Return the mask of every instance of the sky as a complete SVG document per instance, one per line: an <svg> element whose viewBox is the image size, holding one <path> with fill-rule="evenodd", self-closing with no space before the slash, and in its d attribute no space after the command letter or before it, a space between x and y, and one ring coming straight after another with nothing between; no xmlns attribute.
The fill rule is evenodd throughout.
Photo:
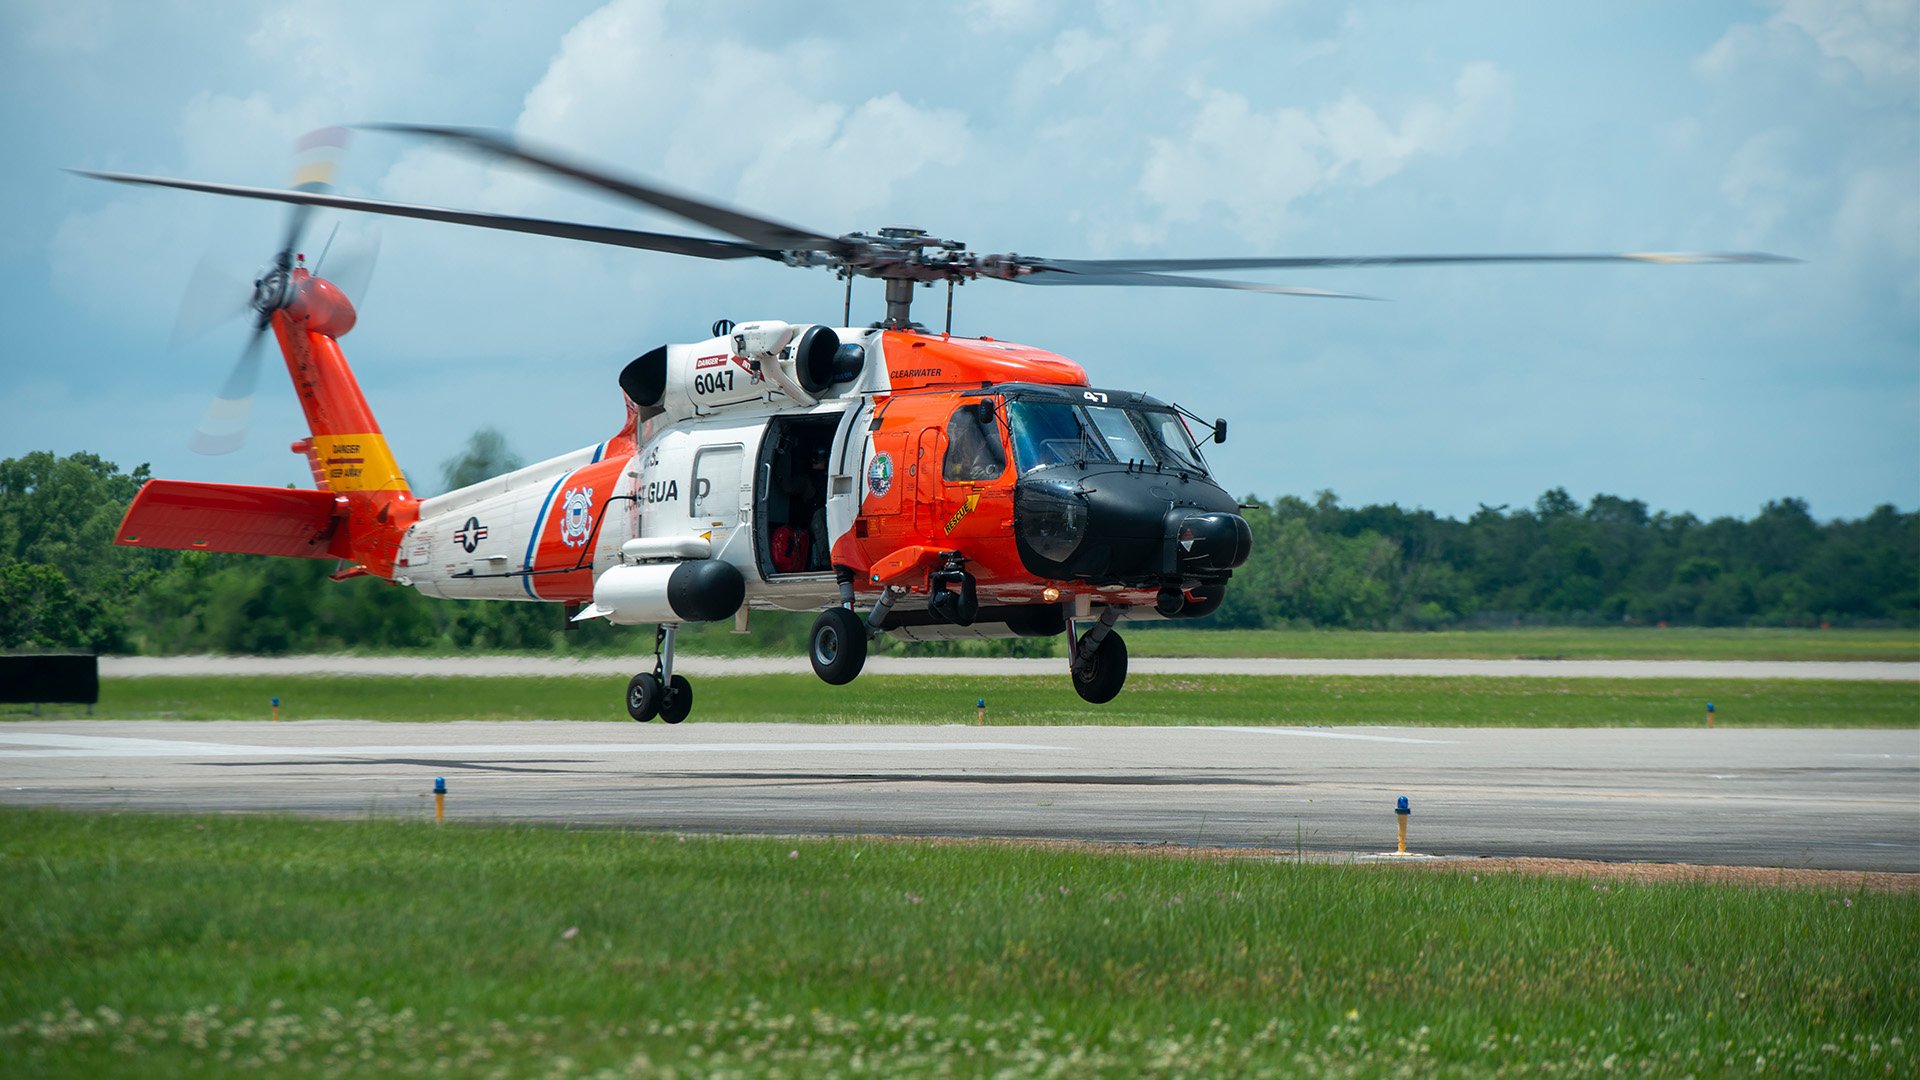
<svg viewBox="0 0 1920 1080"><path fill-rule="evenodd" d="M1209 454L1226 488L1265 497L1333 491L1347 504L1391 502L1463 518L1482 505L1526 507L1548 488L1642 499L1654 511L1750 517L1772 498L1803 497L1821 520L1920 506L1920 0L1564 4L1363 2L881 2L221 3L12 0L0 7L0 139L0 456L85 450L165 477L274 485L309 481L287 444L305 433L283 366L267 368L247 448L222 458L190 454L186 442L248 333L240 320L178 345L171 340L187 283L205 259L244 283L274 251L284 207L107 184L62 172L77 167L286 187L297 137L325 124L393 121L497 128L675 188L828 234L910 224L983 251L1086 258L1687 250L1764 251L1804 260L1793 265L1462 267L1246 273L1252 279L1386 297L1382 303L1179 289L1037 288L984 280L958 290L954 331L1034 344L1079 360L1098 386L1142 390L1230 422L1230 441ZM379 265L343 347L401 463L426 492L476 428L494 425L530 461L602 440L620 424L619 368L662 342L702 340L715 318L839 322L842 286L824 271L700 261L431 223L381 220ZM698 226L390 133L359 132L337 178L346 194L697 234ZM854 322L881 317L879 282L858 282ZM341 216L341 244L369 242L370 219ZM945 297L923 291L915 314L937 324Z"/></svg>

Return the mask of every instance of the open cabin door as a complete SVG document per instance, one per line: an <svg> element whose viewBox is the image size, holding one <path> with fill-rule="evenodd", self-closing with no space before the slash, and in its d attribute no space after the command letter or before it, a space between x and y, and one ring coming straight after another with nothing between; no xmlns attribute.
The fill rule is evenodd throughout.
<svg viewBox="0 0 1920 1080"><path fill-rule="evenodd" d="M831 573L830 534L827 515L831 483L830 466L836 433L845 415L844 409L831 412L770 418L755 469L753 499L753 527L757 562L763 579Z"/></svg>

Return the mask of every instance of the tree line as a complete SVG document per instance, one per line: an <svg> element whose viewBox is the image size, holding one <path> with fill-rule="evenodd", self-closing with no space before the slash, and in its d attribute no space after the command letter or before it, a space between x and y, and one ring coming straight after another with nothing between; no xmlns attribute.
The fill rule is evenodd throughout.
<svg viewBox="0 0 1920 1080"><path fill-rule="evenodd" d="M1429 629L1512 623L1738 626L1920 626L1920 514L1882 505L1863 519L1816 522L1801 499L1770 501L1750 520L1649 512L1644 502L1599 494L1585 505L1557 487L1524 509L1484 506L1464 521L1392 505L1344 507L1333 494L1248 501L1254 554L1232 581L1225 604L1201 626ZM0 649L71 648L134 653L271 653L365 649L533 650L618 648L643 652L652 642L597 621L569 626L557 605L432 600L374 579L329 582L332 562L125 548L112 542L127 505L149 475L146 465L127 473L96 455L36 453L0 462ZM483 432L443 470L448 488L469 483L516 464L496 433ZM754 614L756 645L799 648L807 619ZM746 648L720 626L695 632L705 645Z"/></svg>

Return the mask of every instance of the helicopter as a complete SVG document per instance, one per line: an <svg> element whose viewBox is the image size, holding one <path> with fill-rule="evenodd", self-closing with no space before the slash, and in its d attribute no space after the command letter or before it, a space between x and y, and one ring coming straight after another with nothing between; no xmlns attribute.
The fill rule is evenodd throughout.
<svg viewBox="0 0 1920 1080"><path fill-rule="evenodd" d="M274 334L306 416L310 435L291 444L310 464L312 490L151 479L134 498L115 538L119 545L341 560L333 579L372 575L436 598L559 602L576 618L656 627L653 665L630 678L624 702L633 720L679 723L692 713L693 688L673 664L680 626L730 620L745 631L751 609L816 612L806 647L812 671L830 685L851 683L880 634L905 642L1068 636L1068 679L1083 701L1103 705L1121 693L1129 668L1121 621L1199 619L1216 611L1252 547L1251 528L1209 469L1201 445L1226 441L1227 426L1141 392L1095 384L1080 363L1036 347L952 334L953 286L978 279L1032 285L1185 287L1358 300L1353 293L1199 276L1196 271L1501 263L1757 263L1794 261L1762 253L1507 254L1082 260L980 253L912 227L831 236L695 198L485 129L394 124L366 126L512 162L665 212L730 238L708 238L342 196L321 176L284 189L83 170L94 178L292 204L285 238L249 298L255 334L202 427L201 449L236 449L264 334ZM441 495L415 497L338 345L357 317L346 291L306 265L299 239L315 208L420 219L716 260L763 259L833 273L848 283L841 324L719 320L705 340L656 346L618 372L626 422L608 440ZM915 287L947 284L946 330L936 334L911 317ZM852 281L860 276L884 282L884 318L852 326ZM344 144L342 129L323 129L301 144Z"/></svg>

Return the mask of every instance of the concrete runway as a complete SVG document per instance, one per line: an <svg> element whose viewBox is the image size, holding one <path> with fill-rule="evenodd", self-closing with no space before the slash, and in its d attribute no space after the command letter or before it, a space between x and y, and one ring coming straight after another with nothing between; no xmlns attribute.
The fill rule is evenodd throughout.
<svg viewBox="0 0 1920 1080"><path fill-rule="evenodd" d="M1384 676L1666 679L1678 678L1723 680L1790 679L1861 681L1920 681L1920 662L1384 659L1186 658L1134 658L1128 664L1131 674L1302 676ZM592 675L626 677L651 665L651 656L573 658L521 655L430 657L365 657L330 655L274 657L206 656L100 658L101 677L346 675L351 676L450 676L471 677ZM1066 676L1064 659L874 656L863 670L873 674ZM676 670L692 677L811 673L805 656L716 657L691 655L678 657Z"/></svg>
<svg viewBox="0 0 1920 1080"><path fill-rule="evenodd" d="M1561 857L1920 872L1920 731L989 727L577 723L179 722L62 721L0 724L0 802L97 810L278 811L331 816L430 817L432 778L446 776L452 819L617 825L709 832L1035 837L1365 853L1392 849L1395 796L1410 797L1412 849L1433 854Z"/></svg>

